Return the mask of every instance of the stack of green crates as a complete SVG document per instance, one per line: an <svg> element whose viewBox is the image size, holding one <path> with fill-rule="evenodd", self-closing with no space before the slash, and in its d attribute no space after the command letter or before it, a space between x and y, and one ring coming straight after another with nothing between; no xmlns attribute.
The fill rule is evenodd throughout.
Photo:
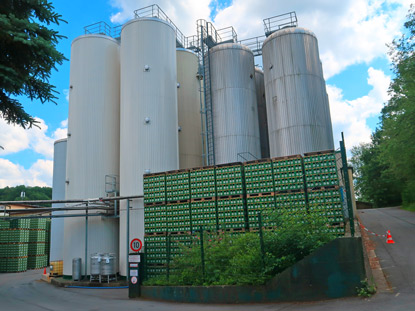
<svg viewBox="0 0 415 311"><path fill-rule="evenodd" d="M35 218L30 220L29 240L28 249L28 254L27 265L28 269L36 269L41 268L47 266L46 242L47 242L47 218Z"/></svg>
<svg viewBox="0 0 415 311"><path fill-rule="evenodd" d="M217 202L218 220L219 228L223 230L230 229L245 229L245 216L244 199L242 196L238 198L219 199Z"/></svg>
<svg viewBox="0 0 415 311"><path fill-rule="evenodd" d="M304 165L307 187L307 188L324 187L335 186L339 185L338 180L335 153L332 151L327 153L319 154L312 154L304 156Z"/></svg>
<svg viewBox="0 0 415 311"><path fill-rule="evenodd" d="M145 234L149 233L162 232L168 231L167 230L166 206L166 205L163 203L157 203L152 205L146 206L145 204L144 210L145 222L144 220Z"/></svg>
<svg viewBox="0 0 415 311"><path fill-rule="evenodd" d="M27 261L28 270L29 269L37 269L41 268L46 267L48 263L47 260L47 255L45 254L41 254L43 255L28 256Z"/></svg>
<svg viewBox="0 0 415 311"><path fill-rule="evenodd" d="M13 258L0 258L0 272L10 272L8 273L17 272L23 272L27 270L28 261L28 257L26 255L25 257Z"/></svg>
<svg viewBox="0 0 415 311"><path fill-rule="evenodd" d="M342 207L342 203L340 191L338 187L334 187L336 188L326 189L312 190L308 192L309 205L309 209L311 213L321 216L326 218L328 222L331 226L331 232L336 233L342 235L344 234L344 219Z"/></svg>
<svg viewBox="0 0 415 311"><path fill-rule="evenodd" d="M166 262L166 253L167 255L166 246L166 235L148 235L144 237L145 242L145 246L147 255L146 259L148 264L165 264Z"/></svg>
<svg viewBox="0 0 415 311"><path fill-rule="evenodd" d="M206 167L196 168L190 170L190 181L191 199L204 198L212 198L216 197L215 169L215 166L210 166Z"/></svg>
<svg viewBox="0 0 415 311"><path fill-rule="evenodd" d="M307 212L306 203L306 198L304 190L299 190L294 192L278 193L275 194L276 208L277 212L281 212L285 215L289 215L289 217L298 219L299 222L302 222Z"/></svg>
<svg viewBox="0 0 415 311"><path fill-rule="evenodd" d="M148 278L157 277L165 274L166 272L167 254L166 239L166 235L146 235L144 238L145 243L146 259L147 264L146 267L147 271L146 272Z"/></svg>
<svg viewBox="0 0 415 311"><path fill-rule="evenodd" d="M151 203L164 203L166 199L166 191L165 186L166 178L165 173L159 173L155 174L148 174L144 175L143 179L144 195L144 204Z"/></svg>
<svg viewBox="0 0 415 311"><path fill-rule="evenodd" d="M167 239L170 239L170 252L171 258L178 256L182 254L182 247L187 247L191 245L192 244L193 236L190 234L173 234Z"/></svg>
<svg viewBox="0 0 415 311"><path fill-rule="evenodd" d="M45 255L46 253L46 243L42 242L35 242L33 243L29 243L28 246L28 252L29 256Z"/></svg>
<svg viewBox="0 0 415 311"><path fill-rule="evenodd" d="M245 185L247 194L253 194L274 192L273 170L272 163L270 159L259 161L253 161L244 163Z"/></svg>
<svg viewBox="0 0 415 311"><path fill-rule="evenodd" d="M284 158L273 158L273 167L274 177L275 191L282 191L291 190L304 189L304 185L302 163L302 159L300 155L295 156Z"/></svg>
<svg viewBox="0 0 415 311"><path fill-rule="evenodd" d="M275 199L274 194L270 194L266 195L256 196L251 196L247 198L247 211L249 226L250 229L254 229L259 228L258 212L262 212L261 213L264 225L270 226L275 224L269 221L268 216L275 208Z"/></svg>
<svg viewBox="0 0 415 311"><path fill-rule="evenodd" d="M216 167L216 192L218 198L227 196L240 195L244 195L244 186L243 167L241 163L230 163L232 164L220 165Z"/></svg>
<svg viewBox="0 0 415 311"><path fill-rule="evenodd" d="M185 170L166 172L166 199L168 202L172 201L185 200L189 200L190 198L189 171Z"/></svg>
<svg viewBox="0 0 415 311"><path fill-rule="evenodd" d="M47 223L47 219L45 218L34 218L30 219L30 229L35 229L46 230Z"/></svg>
<svg viewBox="0 0 415 311"><path fill-rule="evenodd" d="M191 231L190 207L189 201L184 203L175 203L167 204L166 208L167 228L168 229L164 231L173 232L178 232Z"/></svg>
<svg viewBox="0 0 415 311"><path fill-rule="evenodd" d="M0 220L0 272L22 272L27 270L28 240L29 242L29 229L30 223L28 219L20 219L16 220Z"/></svg>
<svg viewBox="0 0 415 311"><path fill-rule="evenodd" d="M192 199L191 206L191 212L192 230L198 230L201 225L205 228L209 228L213 229L217 227L217 219L216 200L210 199L201 199L203 200L193 201Z"/></svg>

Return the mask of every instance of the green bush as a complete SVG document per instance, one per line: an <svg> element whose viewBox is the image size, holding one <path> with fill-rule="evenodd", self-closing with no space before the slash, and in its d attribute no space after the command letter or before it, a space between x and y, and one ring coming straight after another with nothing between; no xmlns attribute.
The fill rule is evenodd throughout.
<svg viewBox="0 0 415 311"><path fill-rule="evenodd" d="M332 240L335 236L328 232L326 222L320 217L307 214L301 216L301 221L292 215L274 213L266 215L268 220L278 224L272 231L263 231L264 255L261 249L260 236L258 232L241 233L232 235L232 233L204 233L203 237L204 263L204 275L201 256L200 235L195 238L191 246L181 246L182 255L174 257L170 263L170 271L169 278L165 277L152 278L144 282L145 285L229 285L262 284L309 254L317 248Z"/></svg>

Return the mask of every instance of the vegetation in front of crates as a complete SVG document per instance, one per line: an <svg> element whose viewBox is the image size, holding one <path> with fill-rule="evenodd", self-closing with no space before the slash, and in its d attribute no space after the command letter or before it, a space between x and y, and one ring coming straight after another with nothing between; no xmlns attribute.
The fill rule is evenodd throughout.
<svg viewBox="0 0 415 311"><path fill-rule="evenodd" d="M278 212L273 212L266 218L277 226L271 231L263 231L263 249L261 249L260 236L258 232L241 233L237 234L228 232L214 233L204 233L203 239L204 249L204 270L202 263L200 236L194 240L190 247L181 245L182 255L172 258L169 267L169 278L165 275L149 279L144 282L145 285L230 285L263 284L274 276L302 259L316 249L334 239L335 235L331 233L326 223L327 218L318 216L314 214L301 215L301 222L299 217L295 217L291 214Z"/></svg>

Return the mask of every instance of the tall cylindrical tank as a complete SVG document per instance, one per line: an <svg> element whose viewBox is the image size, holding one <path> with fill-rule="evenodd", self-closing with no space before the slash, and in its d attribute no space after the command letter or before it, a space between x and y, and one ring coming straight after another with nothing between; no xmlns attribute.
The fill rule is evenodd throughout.
<svg viewBox="0 0 415 311"><path fill-rule="evenodd" d="M259 132L260 136L261 156L263 158L270 158L269 147L268 129L267 116L265 96L264 75L263 71L259 68L255 66L255 80L257 101L258 113Z"/></svg>
<svg viewBox="0 0 415 311"><path fill-rule="evenodd" d="M317 39L311 31L301 28L293 27L276 31L265 40L262 46L266 97L270 151L271 157L284 156L324 150L334 149L331 120L328 101L318 47Z"/></svg>
<svg viewBox="0 0 415 311"><path fill-rule="evenodd" d="M67 139L61 139L54 142L53 174L52 193L52 200L64 200L65 198L66 165L66 161ZM63 260L64 225L64 218L52 218L51 224L50 247L50 262ZM64 207L63 203L56 203L51 206L57 209ZM60 215L65 213L58 210L51 213L54 215Z"/></svg>
<svg viewBox="0 0 415 311"><path fill-rule="evenodd" d="M179 169L178 148L177 86L176 51L176 40L175 31L169 23L156 18L138 18L128 22L123 26L121 34L121 77L120 154L120 194L124 196L143 195L143 174ZM143 242L144 232L144 206L143 199L134 199L129 202L131 207L129 241L126 236L126 201L121 202L120 221L120 239L119 270L121 275L126 275L127 245L133 238L140 238Z"/></svg>
<svg viewBox="0 0 415 311"><path fill-rule="evenodd" d="M119 46L118 42L110 37L102 35L85 35L77 38L72 42L71 51L70 78L70 91L68 125L66 180L66 199L82 199L106 197L106 175L119 175ZM72 258L77 257L84 258L83 265L85 265L91 253L102 252L118 252L118 220L113 218L99 217L89 217L86 231L86 220L82 217L72 218L65 218L64 225L64 275L71 275L70 267ZM88 236L86 251L85 246L86 232ZM85 259L85 250L88 256Z"/></svg>
<svg viewBox="0 0 415 311"><path fill-rule="evenodd" d="M177 91L178 101L179 146L179 168L182 169L202 166L202 143L200 103L201 94L199 90L200 86L198 71L199 64L197 55L190 50L178 48L176 53L177 61L177 77L178 87Z"/></svg>
<svg viewBox="0 0 415 311"><path fill-rule="evenodd" d="M213 125L215 157L215 163L220 164L248 160L252 160L261 158L258 118L257 101L256 99L254 57L252 51L248 48L242 45L234 43L227 43L218 45L212 48L209 53L210 61L210 71L213 119Z"/></svg>

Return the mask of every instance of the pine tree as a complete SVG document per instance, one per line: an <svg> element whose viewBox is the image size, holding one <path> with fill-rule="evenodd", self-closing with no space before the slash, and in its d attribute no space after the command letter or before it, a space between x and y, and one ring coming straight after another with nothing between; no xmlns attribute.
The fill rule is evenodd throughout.
<svg viewBox="0 0 415 311"><path fill-rule="evenodd" d="M51 24L59 25L60 22L64 22L59 14L55 13L52 4L46 0L0 0L0 117L4 118L7 123L17 124L26 129L36 125L37 121L25 111L18 97L25 96L32 100L39 100L43 103L48 102L56 103L56 91L54 86L49 83L52 68L56 70L56 64L61 64L66 58L56 48L58 41L64 37L50 27Z"/></svg>

